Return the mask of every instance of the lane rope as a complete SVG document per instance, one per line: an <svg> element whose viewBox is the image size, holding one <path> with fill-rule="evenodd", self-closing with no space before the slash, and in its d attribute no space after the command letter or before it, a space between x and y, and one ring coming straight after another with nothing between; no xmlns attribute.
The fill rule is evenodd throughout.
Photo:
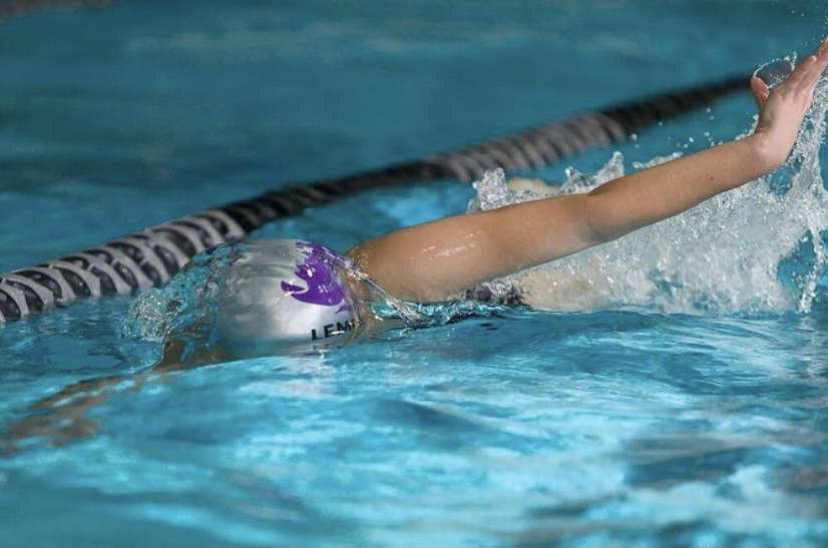
<svg viewBox="0 0 828 548"><path fill-rule="evenodd" d="M626 141L632 134L658 123L706 106L727 95L748 89L746 77L738 77L683 90L662 94L541 126L453 151L340 178L319 181L266 193L251 199L235 202L156 225L116 240L45 263L0 275L0 323L18 320L82 299L130 294L165 283L197 254L218 244L238 242L263 225L298 214L308 208L322 206L367 190L429 181L450 180L468 182L480 179L487 170L501 168L507 171L540 169L592 148L610 146Z"/></svg>

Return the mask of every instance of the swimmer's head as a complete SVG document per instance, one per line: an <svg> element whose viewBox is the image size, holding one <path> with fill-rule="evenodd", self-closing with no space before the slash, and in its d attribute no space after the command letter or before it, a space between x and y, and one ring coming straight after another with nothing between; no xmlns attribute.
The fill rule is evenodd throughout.
<svg viewBox="0 0 828 548"><path fill-rule="evenodd" d="M346 260L321 245L295 240L252 241L239 247L239 253L229 266L218 294L218 326L222 345L237 355L262 355L281 352L291 347L328 345L346 341L354 326L354 308L343 277Z"/></svg>

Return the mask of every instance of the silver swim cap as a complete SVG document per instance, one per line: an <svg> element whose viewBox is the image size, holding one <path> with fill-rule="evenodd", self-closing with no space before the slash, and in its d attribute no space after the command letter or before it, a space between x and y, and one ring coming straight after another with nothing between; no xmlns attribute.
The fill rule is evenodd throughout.
<svg viewBox="0 0 828 548"><path fill-rule="evenodd" d="M295 240L251 241L239 247L240 253L230 265L218 293L218 321L221 340L228 349L240 355L262 355L281 351L290 346L312 343L324 344L347 339L346 335L354 329L354 308L342 276L347 261L321 245Z"/></svg>

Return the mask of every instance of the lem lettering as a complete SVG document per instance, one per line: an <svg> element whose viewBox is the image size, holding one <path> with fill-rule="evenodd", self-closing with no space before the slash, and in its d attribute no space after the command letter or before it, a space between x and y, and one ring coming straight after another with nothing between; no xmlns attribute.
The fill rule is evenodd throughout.
<svg viewBox="0 0 828 548"><path fill-rule="evenodd" d="M322 336L319 335L316 328L311 330L312 340L314 341L328 338L343 334L352 330L354 325L353 319L343 322L338 322L334 324L327 324L322 327Z"/></svg>

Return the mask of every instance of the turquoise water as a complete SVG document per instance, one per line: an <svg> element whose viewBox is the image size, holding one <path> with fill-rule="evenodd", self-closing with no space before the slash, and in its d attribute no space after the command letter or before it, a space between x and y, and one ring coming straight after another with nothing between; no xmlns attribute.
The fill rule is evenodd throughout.
<svg viewBox="0 0 828 548"><path fill-rule="evenodd" d="M23 440L18 452L0 457L0 544L7 546L297 546L664 546L823 546L828 540L826 384L828 315L822 288L808 311L783 305L756 308L750 299L723 299L716 285L687 304L666 287L650 305L631 292L621 296L636 307L564 314L515 311L431 329L394 333L321 356L277 357L210 366L110 388L69 421L48 422L48 435ZM40 10L0 23L0 213L0 272L49 259L178 215L288 184L390 163L646 94L740 72L815 42L826 28L825 9L816 2L710 0L555 2L378 2L144 2L123 0L101 10ZM121 335L131 300L117 299L71 307L0 329L0 431L50 415L30 405L76 381L143 372L159 357L160 344ZM407 189L375 192L269 226L260 236L312 238L339 250L393 228L463 211L475 193L468 185L413 185ZM750 127L753 106L746 96L645 133L621 149L629 165L734 136ZM716 263L674 263L674 267L754 291L766 286L740 284ZM787 259L775 238L764 238L769 256L778 255L781 276L811 268L807 252ZM730 253L737 262L757 255L726 237L741 230L722 222L717 256ZM588 173L606 164L613 151L603 149L571 161ZM746 194L738 210L758 210L757 196ZM563 181L565 165L540 174ZM685 232L676 241L697 253ZM667 245L663 232L652 240Z"/></svg>

